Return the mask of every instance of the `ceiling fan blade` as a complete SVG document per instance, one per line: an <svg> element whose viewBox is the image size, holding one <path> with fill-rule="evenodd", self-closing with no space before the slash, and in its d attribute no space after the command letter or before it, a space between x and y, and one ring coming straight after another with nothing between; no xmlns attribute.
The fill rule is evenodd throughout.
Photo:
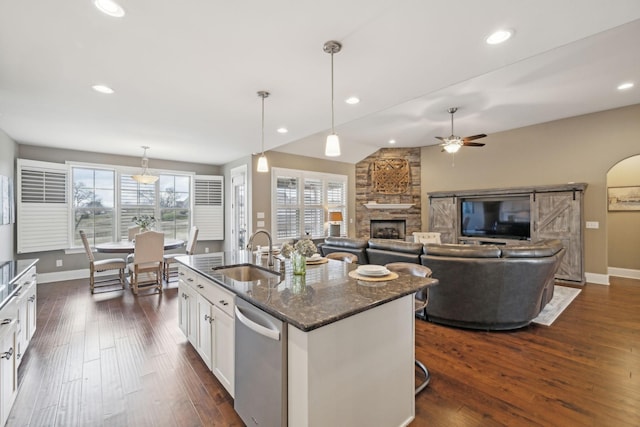
<svg viewBox="0 0 640 427"><path fill-rule="evenodd" d="M463 142L463 146L480 147L486 145L483 143L467 142Z"/></svg>
<svg viewBox="0 0 640 427"><path fill-rule="evenodd" d="M443 141L446 139L443 137L436 136L435 138L439 140Z"/></svg>
<svg viewBox="0 0 640 427"><path fill-rule="evenodd" d="M463 142L473 141L474 140L486 137L488 135L484 134L477 134L479 135L475 135L466 137L463 138Z"/></svg>

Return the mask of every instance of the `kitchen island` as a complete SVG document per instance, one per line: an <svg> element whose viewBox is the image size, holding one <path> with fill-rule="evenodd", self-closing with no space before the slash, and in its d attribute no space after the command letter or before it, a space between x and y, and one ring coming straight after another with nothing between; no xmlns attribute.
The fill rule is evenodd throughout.
<svg viewBox="0 0 640 427"><path fill-rule="evenodd" d="M260 280L237 280L224 274L223 266L244 265L257 262L250 252L207 254L177 257L187 281L191 280L204 295L211 285L247 302L285 324L281 337L285 339L283 425L298 426L338 426L342 425L395 426L407 425L414 417L414 294L419 290L438 283L436 279L422 278L401 274L392 281L362 281L348 275L357 265L331 260L323 264L308 265L306 276L292 276L289 266L284 268L281 275ZM233 304L228 297L220 299L223 311ZM234 387L227 370L226 377L231 385L226 387L233 396ZM261 364L262 353L253 354L256 364ZM242 377L241 373L235 372L234 378ZM266 390L263 396L268 397L271 392Z"/></svg>

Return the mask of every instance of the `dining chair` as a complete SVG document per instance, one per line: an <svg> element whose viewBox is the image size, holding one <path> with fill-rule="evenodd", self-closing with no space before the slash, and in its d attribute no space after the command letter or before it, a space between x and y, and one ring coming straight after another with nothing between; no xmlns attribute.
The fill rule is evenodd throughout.
<svg viewBox="0 0 640 427"><path fill-rule="evenodd" d="M164 257L163 275L166 282L170 282L170 277L177 275L177 269L172 268L172 264L176 263L175 257L182 255L178 253L174 253L172 254L165 254ZM193 255L195 251L197 240L198 232L199 230L197 226L193 226L191 227L186 247L186 255Z"/></svg>
<svg viewBox="0 0 640 427"><path fill-rule="evenodd" d="M398 273L398 272L420 277L431 277L432 271L427 267L419 264L404 262L387 263L385 266L388 270ZM419 317L423 318L428 301L428 287L423 291L417 292L415 298L415 305L414 309ZM424 364L415 358L415 365L421 372L424 378L420 384L416 386L415 391L416 395L422 391L430 382L430 373Z"/></svg>
<svg viewBox="0 0 640 427"><path fill-rule="evenodd" d="M135 237L136 234L140 233L140 226L131 226L127 228L128 234L128 239L129 241L133 241Z"/></svg>
<svg viewBox="0 0 640 427"><path fill-rule="evenodd" d="M337 260L349 263L353 263L356 264L358 260L358 259L357 255L346 252L333 252L326 255L326 258L331 259Z"/></svg>
<svg viewBox="0 0 640 427"><path fill-rule="evenodd" d="M164 233L153 231L146 232L137 234L135 238L133 260L127 266L130 284L133 292L136 296L141 287L156 287L161 294L162 292L162 272L164 249Z"/></svg>
<svg viewBox="0 0 640 427"><path fill-rule="evenodd" d="M126 261L122 258L114 258L98 260L95 260L93 253L85 233L82 229L79 231L89 262L90 278L90 292L93 294L96 287L103 287L112 286L116 284L121 284L121 289L125 289L125 275ZM96 281L95 275L97 272L114 271L118 269L118 279L106 278ZM111 290L116 290L116 288Z"/></svg>

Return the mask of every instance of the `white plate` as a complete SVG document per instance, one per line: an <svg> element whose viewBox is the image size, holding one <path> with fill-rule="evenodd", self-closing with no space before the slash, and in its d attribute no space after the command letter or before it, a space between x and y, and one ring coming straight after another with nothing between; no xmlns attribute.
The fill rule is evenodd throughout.
<svg viewBox="0 0 640 427"><path fill-rule="evenodd" d="M388 275L390 272L389 270L382 266L378 266L382 268L377 269L373 269L363 268L365 266L361 266L356 269L356 272L361 275L366 276L376 277Z"/></svg>
<svg viewBox="0 0 640 427"><path fill-rule="evenodd" d="M374 274L382 272L388 273L388 272L387 268L381 265L369 264L371 265L362 265L357 268L358 273L372 273Z"/></svg>

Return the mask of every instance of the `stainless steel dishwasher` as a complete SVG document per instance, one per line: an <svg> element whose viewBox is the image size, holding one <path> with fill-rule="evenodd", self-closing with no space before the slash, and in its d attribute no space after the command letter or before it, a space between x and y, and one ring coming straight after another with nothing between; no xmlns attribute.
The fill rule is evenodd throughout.
<svg viewBox="0 0 640 427"><path fill-rule="evenodd" d="M286 324L242 299L237 297L235 311L235 386L234 409L248 427L258 426L271 427L287 426L287 343Z"/></svg>

